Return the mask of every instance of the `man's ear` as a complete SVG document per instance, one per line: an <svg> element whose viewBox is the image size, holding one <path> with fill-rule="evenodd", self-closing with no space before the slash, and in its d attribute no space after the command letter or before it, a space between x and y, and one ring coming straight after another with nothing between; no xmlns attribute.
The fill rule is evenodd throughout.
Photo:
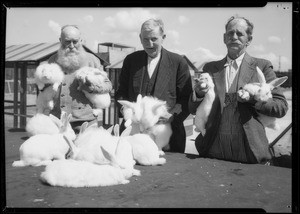
<svg viewBox="0 0 300 214"><path fill-rule="evenodd" d="M247 46L249 46L251 42L253 37L252 36L248 36L248 41L246 43Z"/></svg>
<svg viewBox="0 0 300 214"><path fill-rule="evenodd" d="M224 33L223 36L223 41L225 45L226 43L226 33Z"/></svg>

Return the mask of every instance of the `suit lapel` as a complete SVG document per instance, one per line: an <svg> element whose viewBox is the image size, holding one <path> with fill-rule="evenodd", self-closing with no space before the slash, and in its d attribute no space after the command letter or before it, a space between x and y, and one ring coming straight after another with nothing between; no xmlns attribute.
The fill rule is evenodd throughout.
<svg viewBox="0 0 300 214"><path fill-rule="evenodd" d="M219 96L221 107L221 113L222 113L224 105L225 97L225 77L225 71L224 66L226 62L226 58L224 58L215 65L215 72L212 73L212 76L215 83L215 90L218 96Z"/></svg>
<svg viewBox="0 0 300 214"><path fill-rule="evenodd" d="M245 55L240 67L240 71L238 83L238 89L242 87L246 84L250 82L253 76L256 72L256 64L252 57L250 57L246 52Z"/></svg>
<svg viewBox="0 0 300 214"><path fill-rule="evenodd" d="M154 96L160 98L163 92L167 86L170 78L172 74L172 72L176 72L174 71L172 71L172 62L169 58L169 56L166 50L164 49L162 49L160 62L159 62L158 66L157 76L155 85Z"/></svg>
<svg viewBox="0 0 300 214"><path fill-rule="evenodd" d="M133 89L135 94L139 94L141 91L142 83L144 75L146 75L147 69L147 56L146 52L142 52L142 53L139 59L136 60L136 64L137 72L134 73L133 78Z"/></svg>

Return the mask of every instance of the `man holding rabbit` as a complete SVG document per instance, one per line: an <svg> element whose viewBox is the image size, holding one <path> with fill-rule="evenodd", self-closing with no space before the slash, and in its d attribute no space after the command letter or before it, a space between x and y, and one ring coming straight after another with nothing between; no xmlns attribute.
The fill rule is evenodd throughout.
<svg viewBox="0 0 300 214"><path fill-rule="evenodd" d="M273 117L280 118L284 116L288 109L288 105L284 96L280 88L276 87L271 91L272 97L266 101L258 101L257 97L252 95L247 94L240 90L243 87L248 83L252 83L259 82L259 74L258 70L261 70L266 81L268 83L276 78L272 64L268 60L251 57L246 51L252 40L253 24L247 19L243 17L233 16L228 21L225 26L225 32L223 37L223 41L227 48L227 56L221 60L210 62L204 65L203 72L208 72L212 78L215 86L214 89L215 96L207 120L205 134L200 133L195 140L195 144L200 156L239 162L246 163L259 163L264 164L269 163L271 156L268 141L263 124L259 121L257 112ZM194 91L191 95L189 103L190 112L194 114L204 98L207 94L208 88L203 86L201 81L195 84Z"/></svg>
<svg viewBox="0 0 300 214"><path fill-rule="evenodd" d="M119 80L119 85L116 94L116 100L127 100L134 103L137 99L138 94L145 96L153 96L161 100L166 101L169 108L169 112L173 115L171 125L173 133L169 140L170 150L171 151L184 153L185 149L186 134L183 122L189 114L188 105L189 96L192 91L192 84L189 69L186 61L182 56L168 51L162 47L163 42L166 36L162 20L150 19L141 24L140 40L144 50L134 52L130 54L125 58ZM124 119L121 126L124 130ZM177 111L179 106L181 106L181 110Z"/></svg>
<svg viewBox="0 0 300 214"><path fill-rule="evenodd" d="M83 43L81 33L78 27L74 25L67 25L62 27L61 32L60 41L61 45L60 48L56 54L52 55L48 61L48 63L57 63L62 69L64 73L64 80L60 87L58 92L55 98L55 107L49 112L59 118L61 111L64 111L72 114L71 124L74 129L78 131L81 124L85 121L96 121L92 111L92 104L82 92L78 90L78 83L75 79L75 72L81 68L86 67L98 68L103 71L100 61L97 57L92 54L84 50Z"/></svg>

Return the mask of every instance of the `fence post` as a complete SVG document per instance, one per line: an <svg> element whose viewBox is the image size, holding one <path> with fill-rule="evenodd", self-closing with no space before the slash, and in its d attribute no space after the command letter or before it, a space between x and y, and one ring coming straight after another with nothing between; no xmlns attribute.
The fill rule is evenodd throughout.
<svg viewBox="0 0 300 214"><path fill-rule="evenodd" d="M18 81L19 77L18 79L19 74L18 69L19 71L17 63L15 61L14 66L14 95L13 104L14 102L13 107L13 114L14 112L13 119L13 126L14 128L18 128L18 115L17 117L18 111L18 86L19 82Z"/></svg>
<svg viewBox="0 0 300 214"><path fill-rule="evenodd" d="M20 100L20 114L23 115L27 115L26 109L27 107L27 63L23 63L22 65L20 78L21 80ZM20 128L25 128L26 124L26 117L20 117Z"/></svg>

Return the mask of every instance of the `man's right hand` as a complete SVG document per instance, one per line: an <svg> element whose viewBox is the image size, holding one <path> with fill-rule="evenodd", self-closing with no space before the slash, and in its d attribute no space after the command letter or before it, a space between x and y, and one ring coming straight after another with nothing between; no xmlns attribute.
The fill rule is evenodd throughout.
<svg viewBox="0 0 300 214"><path fill-rule="evenodd" d="M194 90L197 98L203 98L207 92L208 90L207 84L203 82L198 80L199 79L195 79L195 81Z"/></svg>

